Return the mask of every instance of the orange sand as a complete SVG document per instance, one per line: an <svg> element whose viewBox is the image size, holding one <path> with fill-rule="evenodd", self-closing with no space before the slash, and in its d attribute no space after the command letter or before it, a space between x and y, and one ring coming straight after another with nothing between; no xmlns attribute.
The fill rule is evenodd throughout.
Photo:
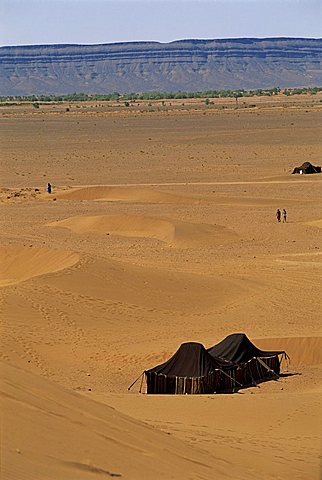
<svg viewBox="0 0 322 480"><path fill-rule="evenodd" d="M321 105L292 106L287 104L269 108L260 105L256 110L151 112L137 113L85 107L71 112L6 108L0 115L3 167L0 196L1 225L0 242L1 366L1 395L3 410L2 479L89 479L121 474L123 479L247 479L318 480L320 476L322 361L321 283L322 277L321 239L322 175L299 177L290 175L292 167L305 161L321 164ZM137 383L129 393L126 389L143 370L167 359L183 341L196 340L209 347L232 332L245 332L263 349L285 349L291 357L291 365L282 364L284 377L232 395L182 396L140 396ZM277 224L274 214L277 208L287 208L289 222ZM53 195L47 195L43 188L49 180L53 186Z"/></svg>

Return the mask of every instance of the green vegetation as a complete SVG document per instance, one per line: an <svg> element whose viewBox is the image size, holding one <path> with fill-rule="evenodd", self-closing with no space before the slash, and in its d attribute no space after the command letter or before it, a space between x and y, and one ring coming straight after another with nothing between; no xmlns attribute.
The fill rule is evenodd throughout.
<svg viewBox="0 0 322 480"><path fill-rule="evenodd" d="M161 92L155 91L139 93L125 93L123 94L116 92L108 94L97 94L75 93L64 95L42 95L20 96L4 96L0 97L0 102L32 102L34 106L40 102L46 103L71 102L75 101L79 102L86 101L124 101L126 106L129 106L128 101L143 100L185 99L205 99L206 106L213 103L209 98L237 98L259 96L271 96L281 94L288 96L299 94L305 94L314 95L322 91L322 87L311 87L280 89L278 86L270 89L266 89L246 90L242 89L238 90L212 90L200 92L186 92L182 91L174 92Z"/></svg>

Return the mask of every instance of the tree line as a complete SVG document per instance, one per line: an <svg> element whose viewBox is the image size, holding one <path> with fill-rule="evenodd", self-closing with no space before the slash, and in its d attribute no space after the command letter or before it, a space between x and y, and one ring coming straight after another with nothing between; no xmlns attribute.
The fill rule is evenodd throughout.
<svg viewBox="0 0 322 480"><path fill-rule="evenodd" d="M309 94L313 95L322 91L322 87L314 87L292 88L282 89L278 87L267 89L263 89L247 90L243 89L231 90L212 90L192 92L183 91L171 92L165 92L154 91L139 93L123 93L115 92L107 94L97 94L75 93L63 95L39 95L21 96L17 95L13 96L0 96L0 102L6 102L21 102L71 102L75 101L79 102L84 101L116 101L155 100L178 99L189 99L230 98L237 98L259 96L271 96L281 94L288 96L299 94Z"/></svg>

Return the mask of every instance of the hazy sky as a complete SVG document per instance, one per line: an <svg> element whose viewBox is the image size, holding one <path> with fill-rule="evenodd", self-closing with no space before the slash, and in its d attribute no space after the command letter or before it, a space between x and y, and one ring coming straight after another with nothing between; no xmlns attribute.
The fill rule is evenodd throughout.
<svg viewBox="0 0 322 480"><path fill-rule="evenodd" d="M276 36L322 37L322 0L0 0L0 45L63 43L102 43L147 40L166 42L178 39L191 38L268 37Z"/></svg>

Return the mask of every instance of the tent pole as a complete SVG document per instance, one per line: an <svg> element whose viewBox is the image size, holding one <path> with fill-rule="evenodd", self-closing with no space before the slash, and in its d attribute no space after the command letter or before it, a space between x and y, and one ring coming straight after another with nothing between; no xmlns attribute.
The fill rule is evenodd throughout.
<svg viewBox="0 0 322 480"><path fill-rule="evenodd" d="M140 394L142 391L142 387L143 383L144 371L141 376L141 382L139 392Z"/></svg>
<svg viewBox="0 0 322 480"><path fill-rule="evenodd" d="M138 378L128 387L128 392L140 378L143 377L144 373L143 371Z"/></svg>
<svg viewBox="0 0 322 480"><path fill-rule="evenodd" d="M253 386L260 388L259 387L259 386L255 380L253 376L250 367L247 371L247 372L249 375L252 381ZM249 363L250 363L250 361L246 362Z"/></svg>
<svg viewBox="0 0 322 480"><path fill-rule="evenodd" d="M257 361L272 374L278 378L281 377L275 372L273 371L275 370L270 369L267 365L261 358L257 357L256 356Z"/></svg>
<svg viewBox="0 0 322 480"><path fill-rule="evenodd" d="M244 386L235 379L228 374L222 370L220 370L220 371L234 382L238 384L242 387Z"/></svg>
<svg viewBox="0 0 322 480"><path fill-rule="evenodd" d="M283 361L284 358L286 363L286 368L288 371L291 361L289 355L285 352L284 351L281 355L281 359L280 364L281 365Z"/></svg>

